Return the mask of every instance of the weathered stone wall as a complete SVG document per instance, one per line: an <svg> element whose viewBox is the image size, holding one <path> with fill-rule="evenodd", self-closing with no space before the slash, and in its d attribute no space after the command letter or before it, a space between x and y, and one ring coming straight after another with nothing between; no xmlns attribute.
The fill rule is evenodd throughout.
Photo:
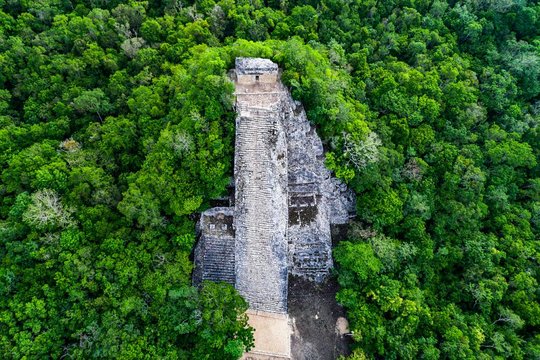
<svg viewBox="0 0 540 360"><path fill-rule="evenodd" d="M246 85L255 85L258 83L267 83L272 84L276 83L277 80L278 82L278 75L276 72L276 74L272 74L250 75L237 75L237 84Z"/></svg>
<svg viewBox="0 0 540 360"><path fill-rule="evenodd" d="M301 106L292 99L288 90L284 88L283 95L283 111L286 115L286 126L288 146L289 230L289 263L290 273L310 280L319 282L325 279L333 265L332 258L330 222L322 185L329 173L324 166L324 155L322 142L309 122Z"/></svg>
<svg viewBox="0 0 540 360"><path fill-rule="evenodd" d="M333 265L332 256L331 225L336 224L345 224L354 213L356 203L354 193L348 189L341 181L333 177L331 173L324 165L325 156L322 141L318 136L314 127L309 121L301 104L293 100L289 91L285 89L283 102L287 120L285 124L288 141L288 155L289 220L289 265L291 274L319 282L325 279Z"/></svg>
<svg viewBox="0 0 540 360"><path fill-rule="evenodd" d="M236 67L235 72L237 88L238 93L238 85L245 86L263 84L271 84L271 86L275 86L279 80L278 65L267 59L241 58L237 58L235 62Z"/></svg>
<svg viewBox="0 0 540 360"><path fill-rule="evenodd" d="M333 176L324 163L325 159L322 141L317 134L314 126L310 123L300 102L293 100L291 94L286 90L285 99L287 117L286 128L288 140L289 164L289 187L294 187L304 183L313 184L316 192L322 196L320 206L325 206L329 224L346 224L355 213L356 198L354 192L341 181Z"/></svg>

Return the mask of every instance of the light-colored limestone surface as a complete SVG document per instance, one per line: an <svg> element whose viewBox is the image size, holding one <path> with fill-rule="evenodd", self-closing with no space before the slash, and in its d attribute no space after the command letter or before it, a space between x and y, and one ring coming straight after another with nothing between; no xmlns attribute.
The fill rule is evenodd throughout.
<svg viewBox="0 0 540 360"><path fill-rule="evenodd" d="M286 359L290 359L291 349L290 345L291 331L292 333L288 315L264 312L260 311L248 311L249 323L255 330L255 345L252 351L244 355L243 359L247 360Z"/></svg>

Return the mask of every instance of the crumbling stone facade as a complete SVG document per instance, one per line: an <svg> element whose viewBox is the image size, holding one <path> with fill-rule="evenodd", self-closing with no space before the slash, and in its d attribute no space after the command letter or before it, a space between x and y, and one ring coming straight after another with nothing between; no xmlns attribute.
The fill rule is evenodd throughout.
<svg viewBox="0 0 540 360"><path fill-rule="evenodd" d="M333 266L331 252L331 225L345 224L354 211L355 196L325 168L322 142L309 122L300 103L295 102L280 80L278 65L266 59L238 58L232 76L236 86L236 110L238 114L236 122L235 185L234 207L209 209L202 214L200 224L201 235L195 253L194 281L208 280L229 282L235 286L248 302L251 309L286 314L288 273L319 282L324 280Z"/></svg>

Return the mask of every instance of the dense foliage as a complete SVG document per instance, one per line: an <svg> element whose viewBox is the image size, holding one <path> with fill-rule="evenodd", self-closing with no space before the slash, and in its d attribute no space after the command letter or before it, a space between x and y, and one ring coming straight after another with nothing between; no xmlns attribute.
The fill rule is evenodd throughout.
<svg viewBox="0 0 540 360"><path fill-rule="evenodd" d="M328 166L358 193L358 215L350 230L350 237L335 249L340 302L347 308L358 358L415 359L511 358L540 359L540 164L540 6L532 1L495 0L437 1L418 0L222 1L0 0L0 337L1 358L236 359L253 340L243 312L247 305L229 285L208 283L200 289L190 287L190 254L195 239L194 214L208 207L211 199L223 194L231 176L234 135L233 88L225 75L237 56L263 56L278 62L295 97L301 100L326 143Z"/></svg>

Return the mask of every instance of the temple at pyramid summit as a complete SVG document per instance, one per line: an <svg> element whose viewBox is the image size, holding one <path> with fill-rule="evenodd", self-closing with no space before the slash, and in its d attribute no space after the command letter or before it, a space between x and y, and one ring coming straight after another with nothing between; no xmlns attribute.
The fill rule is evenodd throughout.
<svg viewBox="0 0 540 360"><path fill-rule="evenodd" d="M200 236L195 252L194 283L206 280L228 282L234 286L249 304L251 322L266 321L274 326L286 328L288 284L289 274L317 282L325 281L332 267L332 226L347 223L354 214L355 204L354 194L325 168L322 142L309 122L300 103L293 100L288 90L280 81L280 72L276 64L267 59L251 58L237 58L231 77L235 84L236 108L236 135L234 169L234 192L229 207L216 207L203 212L199 223ZM273 330L266 326L256 333L255 349L245 356L249 359L259 359L258 354L274 354L276 358L291 358L286 332L274 347L260 341L263 332Z"/></svg>

